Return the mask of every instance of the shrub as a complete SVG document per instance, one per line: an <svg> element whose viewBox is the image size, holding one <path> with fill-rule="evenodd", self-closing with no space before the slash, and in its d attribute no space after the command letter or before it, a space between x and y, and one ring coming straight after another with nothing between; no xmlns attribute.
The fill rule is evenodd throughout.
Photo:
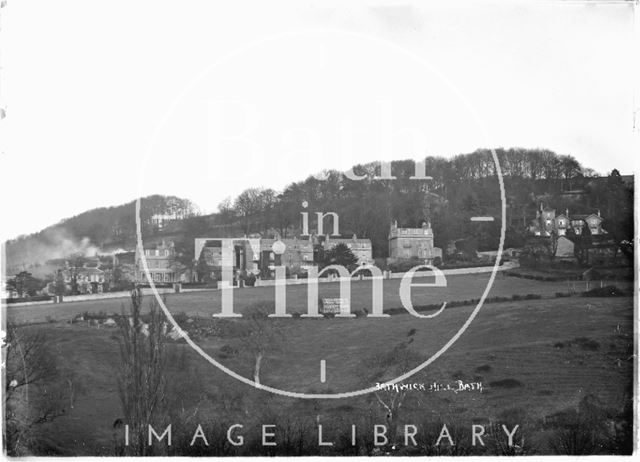
<svg viewBox="0 0 640 462"><path fill-rule="evenodd" d="M592 339L585 337L578 337L573 340L573 342L580 346L583 350L594 351L598 350L600 348L600 344L596 341Z"/></svg>
<svg viewBox="0 0 640 462"><path fill-rule="evenodd" d="M187 322L189 318L187 314L183 312L180 312L173 315L174 320L180 325Z"/></svg>
<svg viewBox="0 0 640 462"><path fill-rule="evenodd" d="M623 296L626 294L621 289L614 285L607 285L609 286L595 288L585 292L582 295L585 297L614 297Z"/></svg>
<svg viewBox="0 0 640 462"><path fill-rule="evenodd" d="M490 365L486 364L481 366L480 366L475 369L476 372L489 372L493 369L492 368Z"/></svg>
<svg viewBox="0 0 640 462"><path fill-rule="evenodd" d="M226 356L232 356L237 354L238 350L234 348L230 345L228 344L224 344L220 349L220 353L221 353Z"/></svg>
<svg viewBox="0 0 640 462"><path fill-rule="evenodd" d="M256 278L256 276L252 273L247 273L247 274L240 277L243 281L245 286L251 287L255 286Z"/></svg>
<svg viewBox="0 0 640 462"><path fill-rule="evenodd" d="M504 379L490 382L489 384L491 387L498 388L512 389L513 388L522 387L523 383L518 380L511 378L506 378L508 379Z"/></svg>

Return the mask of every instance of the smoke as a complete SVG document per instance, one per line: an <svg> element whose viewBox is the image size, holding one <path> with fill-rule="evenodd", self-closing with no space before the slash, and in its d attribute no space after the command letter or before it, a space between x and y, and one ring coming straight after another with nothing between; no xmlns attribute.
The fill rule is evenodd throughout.
<svg viewBox="0 0 640 462"><path fill-rule="evenodd" d="M94 256L100 252L99 248L91 243L91 241L87 236L80 239L75 238L66 230L62 228L51 228L35 235L27 236L6 242L6 268L30 266L36 264L42 264L49 260L81 256L87 257Z"/></svg>

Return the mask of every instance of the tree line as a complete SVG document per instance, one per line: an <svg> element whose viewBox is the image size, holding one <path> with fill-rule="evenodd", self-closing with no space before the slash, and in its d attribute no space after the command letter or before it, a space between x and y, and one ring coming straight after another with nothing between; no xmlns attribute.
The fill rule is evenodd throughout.
<svg viewBox="0 0 640 462"><path fill-rule="evenodd" d="M391 165L392 179L375 179L381 176L381 164L374 162L355 166L352 171L363 179L355 180L337 170L328 170L289 185L282 191L257 187L248 188L234 199L228 197L219 206L216 222L223 225L234 226L243 234L259 233L269 235L277 234L284 238L301 234L301 211L308 211L311 218L318 212L336 212L340 218L340 231L343 237L371 238L375 257L386 257L389 226L395 219L400 227L420 227L423 222L431 222L437 246L445 248L449 242L459 239L474 239L479 250L497 249L500 235L501 200L497 169L491 150L483 149L449 158L429 157L424 159L425 172L430 179L411 179L415 174L415 163L411 160L393 161ZM505 187L507 207L506 247L524 245L530 224L541 201L563 213L566 206L574 213L592 213L600 209L619 240L633 237L633 190L624 183L617 171L612 172L611 178L603 182L592 169L586 168L570 155L559 155L547 149L495 149ZM486 223L471 223L471 216L493 216L496 220ZM309 204L303 209L302 202Z"/></svg>

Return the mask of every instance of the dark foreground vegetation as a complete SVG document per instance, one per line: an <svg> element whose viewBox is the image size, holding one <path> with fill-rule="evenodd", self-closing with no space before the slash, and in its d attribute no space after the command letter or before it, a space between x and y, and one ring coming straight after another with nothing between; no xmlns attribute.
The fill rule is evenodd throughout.
<svg viewBox="0 0 640 462"><path fill-rule="evenodd" d="M633 328L632 299L607 286L597 296L504 300L489 304L456 346L431 366L403 383L426 385L426 390L405 389L380 391L358 397L335 400L295 399L275 395L242 384L205 363L170 327L155 303L135 295L121 314L108 316L88 315L79 323L56 322L8 327L5 450L11 455L302 455L629 454L632 449L632 418ZM308 321L301 319L272 324L265 314L271 307L259 303L249 308L244 319L223 322L176 313L176 322L205 350L250 380L316 393L333 393L395 378L423 359L433 335L422 331L408 314L392 316L388 336L350 356L343 354L344 362L329 358L333 378L324 384L306 377L317 375L315 361L307 368L302 356L317 353L319 338L338 344L345 338L341 326L353 334L355 323L364 337L372 337L377 328L365 319ZM427 391L434 384L482 384L482 391ZM148 424L161 436L170 423L172 440L147 445ZM440 330L469 311L463 303L439 322ZM277 446L262 445L262 425L275 425L269 429ZM483 444L472 445L472 425L484 426ZM385 426L386 444L375 445L375 425ZM405 440L406 425L416 427L415 440ZM517 427L511 445L502 425L510 431ZM322 441L333 446L318 445L318 427L322 425ZM99 324L100 317L115 320L115 325ZM124 444L125 425L129 427L129 445ZM200 424L203 436L194 439ZM352 424L358 429L353 440Z"/></svg>

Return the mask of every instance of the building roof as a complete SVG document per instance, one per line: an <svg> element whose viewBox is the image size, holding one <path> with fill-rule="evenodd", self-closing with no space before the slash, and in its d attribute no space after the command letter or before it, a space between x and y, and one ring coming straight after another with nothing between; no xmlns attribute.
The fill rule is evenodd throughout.
<svg viewBox="0 0 640 462"><path fill-rule="evenodd" d="M92 267L79 267L81 268L76 268L79 275L80 274L84 274L88 275L95 274L102 274L105 272L104 271L98 268ZM68 269L70 270L65 270L69 272L70 272L71 268Z"/></svg>
<svg viewBox="0 0 640 462"><path fill-rule="evenodd" d="M594 217L602 221L604 219L600 216L592 213L593 214L579 214L573 215L571 216L571 220L586 220L587 218Z"/></svg>

